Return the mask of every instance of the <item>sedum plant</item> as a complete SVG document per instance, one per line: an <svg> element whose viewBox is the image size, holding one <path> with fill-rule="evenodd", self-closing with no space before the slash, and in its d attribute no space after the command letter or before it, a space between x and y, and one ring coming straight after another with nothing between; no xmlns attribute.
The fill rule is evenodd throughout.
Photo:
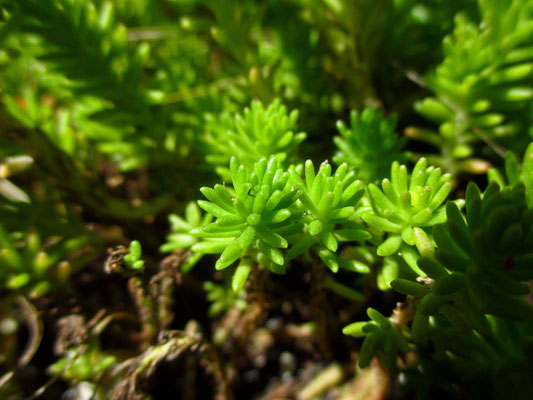
<svg viewBox="0 0 533 400"><path fill-rule="evenodd" d="M47 275L49 269L54 265L60 261L60 254L49 254L41 249L41 237L35 232L27 232L24 238L10 235L0 225L0 242L2 249L0 253L1 277L1 287L4 289L26 293L31 297L38 297L43 295L50 290L52 285Z"/></svg>
<svg viewBox="0 0 533 400"><path fill-rule="evenodd" d="M224 113L217 119L212 116L208 116L206 141L209 147L206 159L209 163L216 166L216 171L225 179L229 179L227 166L231 158L234 157L251 172L255 163L264 158L275 157L280 164L295 155L298 145L306 138L306 134L302 132L296 132L296 123L299 113L295 110L289 113L286 108L278 99L266 107L260 101L252 101L250 108L245 108L243 114L232 115L228 113Z"/></svg>
<svg viewBox="0 0 533 400"><path fill-rule="evenodd" d="M532 220L532 126L532 0L468 0L461 2L398 0L381 2L338 0L289 1L173 0L0 0L0 389L6 398L218 398L441 398L533 398ZM470 174L487 172L488 187L482 175L469 184ZM167 215L171 231L163 240ZM64 325L48 326L67 315ZM105 275L118 269L124 277ZM206 199L196 202L197 188ZM353 359L366 371L354 370ZM386 309L399 301L389 316Z"/></svg>
<svg viewBox="0 0 533 400"><path fill-rule="evenodd" d="M211 222L213 216L208 213L203 216L201 214L201 210L195 202L191 202L186 205L184 219L176 214L170 214L169 219L171 227L171 233L167 235L166 242L160 246L160 251L163 253L178 251L186 251L199 241L198 236L193 234L192 231L199 229ZM200 253L192 253L188 258L185 264L181 267L181 271L185 273L189 272L201 259L203 255Z"/></svg>
<svg viewBox="0 0 533 400"><path fill-rule="evenodd" d="M447 217L446 223L436 228L434 234L438 248L435 254L436 261L452 272L446 276L446 283L437 280L434 285L443 286L442 293L452 294L466 288L467 302L478 309L480 313L526 320L533 318L533 306L521 298L531 290L527 283L532 277L530 262L532 256L533 226L533 213L526 205L523 186L519 185L501 190L496 184L491 184L482 196L476 185L472 182L468 187L466 197L466 221L454 203L448 203L446 211ZM439 292L431 299L423 300L420 305L430 301L434 310L448 301L445 296L439 296ZM432 259L422 258L420 264L433 264L432 267L439 268Z"/></svg>
<svg viewBox="0 0 533 400"><path fill-rule="evenodd" d="M512 391L520 398L531 393L527 378L529 373L523 355L531 344L531 335L527 330L533 320L533 306L524 298L530 290L533 230L533 213L526 203L524 186L520 184L502 189L494 182L482 194L475 183L469 183L466 193L466 216L462 215L456 203L448 202L446 206L446 221L433 228L434 243L420 228L415 228L417 236L416 245L421 257L418 261L420 272L417 279L395 279L391 284L392 288L408 297L407 319L400 325L371 309L367 310L371 322L356 322L344 328L343 333L356 337L365 337L359 361L361 367L368 365L372 357L378 353L382 364L394 368L399 348L404 354L415 349L405 343L412 343L420 351L426 351L429 342L437 351L421 361L425 369L446 373L442 368L450 368L464 383L476 385L487 376L492 376L494 382L490 385L500 398L506 396L505 382L510 382L505 374L512 373L516 386ZM507 341L510 331L515 332L513 341Z"/></svg>
<svg viewBox="0 0 533 400"><path fill-rule="evenodd" d="M481 144L502 156L505 147L518 151L529 141L528 134L521 134L530 130L531 120L524 111L529 109L533 95L530 84L533 77L530 53L533 43L531 39L531 26L533 15L533 3L528 0L510 0L501 2L497 0L477 1L480 17L479 22L461 13L456 17L454 31L443 40L444 61L427 77L427 85L435 94L415 104L418 112L439 124L438 134L420 130L410 131L413 135L441 149L440 163L453 173L463 170L480 173L486 172L486 168L473 167L472 157L482 155L477 150Z"/></svg>
<svg viewBox="0 0 533 400"><path fill-rule="evenodd" d="M290 208L299 194L289 183L289 174L281 169L276 158L272 157L268 160L262 159L255 164L251 173L233 157L230 163L230 172L233 189L219 184L212 188L204 187L200 190L209 201L199 201L198 205L217 219L195 233L206 240L193 245L192 250L199 253L222 253L214 266L218 269L225 269L239 259L240 263L234 276L233 287L238 292L243 286L252 267L253 260L260 262L271 271L280 274L285 273L285 260L281 249L288 248L288 242L285 236L295 229L300 229L292 214Z"/></svg>
<svg viewBox="0 0 533 400"><path fill-rule="evenodd" d="M208 316L213 317L217 316L234 308L241 310L245 310L247 305L246 301L243 297L244 291L237 292L229 285L219 285L210 281L205 281L203 287L206 292L206 297L210 304L208 311Z"/></svg>
<svg viewBox="0 0 533 400"><path fill-rule="evenodd" d="M524 184L526 192L526 198L529 208L533 207L533 143L530 143L524 153L521 165L513 152L509 152L506 154L504 167L504 175L498 169L492 168L487 171L487 175L489 182L495 182L502 188L519 184L521 182Z"/></svg>
<svg viewBox="0 0 533 400"><path fill-rule="evenodd" d="M407 341L404 336L397 328L393 322L378 311L372 308L367 308L367 314L371 321L362 321L353 323L343 328L343 334L358 338L365 337L360 353L358 363L361 369L367 367L376 354L381 354L381 361L386 368L394 368L396 364L397 353L401 352L405 354L410 351Z"/></svg>
<svg viewBox="0 0 533 400"><path fill-rule="evenodd" d="M190 233L193 230L204 226L211 222L212 218L212 214L201 215L201 210L195 202L191 202L186 205L184 219L176 214L172 214L169 216L169 220L171 227L171 232L167 237L166 243L160 247L160 251L165 253L180 249L186 249L198 242L198 239Z"/></svg>
<svg viewBox="0 0 533 400"><path fill-rule="evenodd" d="M116 357L110 355L102 354L98 343L92 343L82 348L81 346L70 349L58 360L49 366L48 370L51 375L58 376L66 380L76 382L97 380L99 376L111 367L116 361Z"/></svg>
<svg viewBox="0 0 533 400"><path fill-rule="evenodd" d="M124 256L123 260L126 267L131 270L141 270L144 266L145 262L141 259L142 255L142 248L140 242L137 240L133 240L130 244L128 248L128 253Z"/></svg>
<svg viewBox="0 0 533 400"><path fill-rule="evenodd" d="M53 290L64 286L67 282L68 276L76 269L68 260L68 254L76 251L89 243L94 239L86 235L75 237L43 236L36 227L28 227L26 231L16 230L10 231L7 226L0 225L0 286L6 293L29 296L31 298L41 297ZM6 219L10 216L5 214L2 216Z"/></svg>
<svg viewBox="0 0 533 400"><path fill-rule="evenodd" d="M218 219L202 228L191 231L192 235L206 239L190 247L194 251L200 253L222 253L216 264L216 269L224 269L239 259L241 260L234 277L234 288L238 292L246 280L251 268L251 260L261 263L273 272L284 274L287 267L286 261L299 257L312 247L327 267L335 273L341 268L357 272L368 272L368 267L361 262L340 257L336 253L340 242L363 241L371 237L360 221L361 211L357 205L363 195L362 182L355 179L355 172L349 170L346 164L341 165L333 175L330 163L324 162L316 173L310 160L305 162L304 177L299 177L303 169L293 165L288 173L278 168L279 162L273 157L268 161L263 159L256 163L251 174L233 158L230 164L231 178L235 190L219 184L212 188L201 188L202 193L211 201L199 201L199 206ZM286 249L291 247L285 257L281 249Z"/></svg>
<svg viewBox="0 0 533 400"><path fill-rule="evenodd" d="M370 235L359 222L360 214L358 203L363 194L363 183L357 179L354 171L348 169L348 164L342 164L333 174L331 166L327 161L322 164L316 173L312 161L306 160L304 170L304 179L300 178L297 168L291 170L294 185L301 193L296 204L306 228L305 234L296 242L289 252L288 257L294 258L300 255L316 243L316 250L319 257L333 272L337 272L340 267L356 271L361 268L360 264L338 257L336 253L340 242L357 241L363 241L370 238Z"/></svg>
<svg viewBox="0 0 533 400"><path fill-rule="evenodd" d="M388 175L391 163L395 161L400 162L407 161L408 153L402 150L407 139L401 137L395 132L396 122L396 116L386 118L378 108L367 108L359 114L354 109L350 114L350 129L341 121L336 122L340 135L332 138L338 149L332 160L337 164L346 163L357 170L357 177L365 182L373 182L381 180Z"/></svg>
<svg viewBox="0 0 533 400"><path fill-rule="evenodd" d="M367 224L387 233L388 237L377 249L377 254L381 256L388 256L399 252L404 259L415 272L420 272L416 264L418 256L415 246L417 236L415 228L428 229L446 220L445 211L443 204L450 192L452 187L450 174L443 174L440 168L428 167L426 159L422 158L414 166L411 176L408 175L407 167L396 162L392 163L390 180L387 178L382 181L381 188L371 182L368 186L368 193L372 207L372 211L363 215L363 219Z"/></svg>

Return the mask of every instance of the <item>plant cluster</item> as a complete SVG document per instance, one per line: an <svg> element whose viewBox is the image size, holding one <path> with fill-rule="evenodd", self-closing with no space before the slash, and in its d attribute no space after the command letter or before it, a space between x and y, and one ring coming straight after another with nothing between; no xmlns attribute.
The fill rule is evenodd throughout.
<svg viewBox="0 0 533 400"><path fill-rule="evenodd" d="M528 1L510 1L500 2L496 0L479 2L479 17L475 19L461 13L456 17L454 31L443 40L444 60L428 78L425 84L435 95L420 101L415 106L418 112L439 124L438 133L425 130L411 130L413 136L430 144L443 147L442 156L435 159L453 173L462 170L474 172L486 172L486 167L468 160L474 155L486 156L487 152L503 153L503 149L522 150L529 143L528 132L531 123L524 112L533 94L530 87L532 76L530 50L532 45L531 36L532 4Z"/></svg>
<svg viewBox="0 0 533 400"><path fill-rule="evenodd" d="M233 1L229 0L0 0L0 398L186 399L295 398L406 398L533 398L533 300L531 292L533 277L533 41L533 0L471 0L459 2L400 0Z"/></svg>

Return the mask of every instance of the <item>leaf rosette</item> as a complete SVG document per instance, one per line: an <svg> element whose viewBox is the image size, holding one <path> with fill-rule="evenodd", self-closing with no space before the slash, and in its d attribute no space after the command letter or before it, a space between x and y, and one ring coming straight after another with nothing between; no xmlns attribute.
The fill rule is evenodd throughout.
<svg viewBox="0 0 533 400"><path fill-rule="evenodd" d="M369 225L388 233L388 238L378 247L377 252L379 256L388 256L399 252L411 268L420 275L424 276L416 264L418 254L415 248L415 227L426 228L445 222L446 218L445 208L442 204L450 193L452 187L450 174L443 174L440 168L428 167L426 159L422 158L415 165L411 176L408 177L407 168L397 162L393 163L391 169L391 179L384 179L380 188L374 184L368 184L368 191L372 207L372 212L366 213L363 218Z"/></svg>
<svg viewBox="0 0 533 400"><path fill-rule="evenodd" d="M230 163L230 171L233 187L217 184L213 188L203 187L200 190L209 201L198 201L200 207L216 218L214 222L210 223L199 230L193 230L193 234L205 239L192 247L193 251L200 253L222 253L214 266L219 270L226 268L239 259L242 259L235 277L239 282L238 286L234 279L234 290L243 286L251 267L251 259L255 260L273 272L280 274L285 273L285 258L281 250L288 248L288 242L285 236L302 229L301 225L291 213L291 208L299 194L289 182L289 174L281 169L276 158L272 156L271 160L262 159L255 164L251 173L233 157Z"/></svg>
<svg viewBox="0 0 533 400"><path fill-rule="evenodd" d="M354 171L349 169L347 163L342 164L333 174L331 166L327 161L321 164L317 173L311 160L307 160L304 167L304 179L296 168L290 169L294 185L301 193L296 204L302 215L307 227L306 234L298 240L289 252L289 258L295 258L317 243L317 252L321 260L334 272L338 271L339 267L359 272L369 272L356 261L342 258L336 254L340 242L361 241L368 239L370 235L359 221L361 212L358 202L364 194L363 183L357 179Z"/></svg>

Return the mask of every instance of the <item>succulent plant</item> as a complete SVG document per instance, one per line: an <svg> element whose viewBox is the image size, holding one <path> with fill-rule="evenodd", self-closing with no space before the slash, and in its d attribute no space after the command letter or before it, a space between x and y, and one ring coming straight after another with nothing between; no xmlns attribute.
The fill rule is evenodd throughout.
<svg viewBox="0 0 533 400"><path fill-rule="evenodd" d="M289 174L281 169L276 158L272 157L268 160L262 159L255 163L251 173L233 157L230 163L230 171L233 188L218 184L212 188L204 187L200 190L209 201L198 201L199 206L210 214L216 217L215 221L193 232L204 240L192 246L192 250L199 253L222 253L214 266L218 269L224 269L240 259L240 264L235 275L234 286L237 292L244 284L251 268L252 260L259 262L273 272L280 274L285 273L285 258L281 250L288 248L288 241L284 236L295 230L301 229L300 224L292 213L291 208L300 192L293 189L289 181Z"/></svg>
<svg viewBox="0 0 533 400"><path fill-rule="evenodd" d="M392 162L405 162L409 154L403 150L407 139L401 137L395 132L396 116L386 118L378 108L366 108L360 114L353 110L350 114L350 129L341 121L336 122L340 135L332 138L338 149L333 158L334 162L339 165L345 163L356 169L358 178L367 183L381 180L387 176Z"/></svg>
<svg viewBox="0 0 533 400"><path fill-rule="evenodd" d="M368 185L368 192L372 207L372 211L363 215L364 222L387 233L388 237L377 249L378 256L387 256L399 252L412 269L416 272L421 273L416 264L418 256L415 247L415 227L427 229L445 221L446 217L443 202L447 199L452 187L450 174L443 174L440 168L428 167L426 159L422 158L414 166L411 176L408 176L407 167L396 162L393 163L391 169L391 179L383 179L380 189L373 183Z"/></svg>
<svg viewBox="0 0 533 400"><path fill-rule="evenodd" d="M275 157L281 164L295 154L298 145L306 138L306 134L302 132L295 132L298 113L295 109L289 114L285 108L278 99L265 108L260 101L252 101L250 108L245 108L243 114L232 115L228 113L222 114L218 119L208 115L206 141L209 147L209 152L206 158L208 162L216 166L216 170L224 179L228 180L230 176L227 166L232 157L236 158L238 162L250 171L260 159Z"/></svg>
<svg viewBox="0 0 533 400"><path fill-rule="evenodd" d="M364 193L362 182L356 179L355 171L349 169L347 164L342 164L333 174L330 163L324 161L316 173L312 161L308 160L305 164L304 173L304 178L300 178L300 173L295 167L291 171L291 175L294 181L294 186L300 193L296 206L303 216L302 220L306 225L306 233L294 245L289 252L288 257L293 258L298 256L315 244L319 245L316 250L319 257L333 272L337 272L340 267L353 270L358 270L358 264L340 257L336 253L340 242L364 241L371 236L360 222L361 209L358 203Z"/></svg>

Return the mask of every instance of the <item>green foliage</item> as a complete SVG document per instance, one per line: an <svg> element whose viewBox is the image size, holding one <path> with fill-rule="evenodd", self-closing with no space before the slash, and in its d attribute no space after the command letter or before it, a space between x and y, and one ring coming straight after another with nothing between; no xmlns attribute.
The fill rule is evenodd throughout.
<svg viewBox="0 0 533 400"><path fill-rule="evenodd" d="M204 187L200 190L209 201L198 201L199 206L215 217L216 221L209 224L196 233L200 237L208 239L192 246L192 250L199 253L222 253L214 266L218 269L225 269L241 257L243 260L238 269L247 273L251 269L245 256L251 257L261 263L273 272L281 274L285 273L285 259L280 249L288 248L288 242L284 235L295 229L300 229L290 209L299 193L289 185L289 174L281 169L276 158L272 157L270 160L262 159L255 164L251 173L233 157L230 163L230 173L234 189L218 184L212 188ZM239 279L241 288L246 279Z"/></svg>
<svg viewBox="0 0 533 400"><path fill-rule="evenodd" d="M275 273L285 273L286 265L285 257L281 251L293 244L287 254L288 260L298 257L315 245L318 256L333 272L337 272L340 267L351 271L368 272L368 267L356 260L345 259L335 254L339 242L363 241L371 237L359 220L361 212L356 212L356 206L363 193L362 182L355 179L355 171L349 171L346 164L341 165L332 176L331 164L324 162L316 174L310 159L305 164L305 178L300 178L301 168L291 167L289 174L278 167L279 163L273 156L269 161L263 159L256 163L251 174L233 157L230 166L234 190L224 185L216 185L213 189L204 187L200 190L211 202L199 201L199 206L218 219L213 223L192 231L192 235L208 239L191 246L192 250L199 253L222 253L216 264L216 269L224 269L239 259L242 259L235 273L233 284L237 292L242 288L252 267L250 259L259 262Z"/></svg>
<svg viewBox="0 0 533 400"><path fill-rule="evenodd" d="M475 184L471 183L468 187L466 198L466 222L454 203L448 203L446 211L447 219L445 224L434 229L434 235L437 246L436 259L453 273L447 278L448 283L437 284L440 280L433 284L443 288L435 293L444 295L456 293L465 288L469 298L466 300L483 313L522 320L533 318L533 307L521 298L531 290L526 282L532 279L530 264L533 246L533 213L525 204L524 187L520 185L500 191L499 186L495 184L490 184L483 196ZM420 262L421 268L426 264L437 267L432 259L422 258Z"/></svg>
<svg viewBox="0 0 533 400"><path fill-rule="evenodd" d="M379 109L367 108L360 114L353 110L350 114L350 126L349 130L341 120L336 123L340 135L332 138L338 149L332 160L337 164L346 163L351 167L356 168L358 178L366 182L373 182L385 178L388 174L391 163L395 161L400 162L406 161L408 155L403 150L406 140L395 133L396 117L385 118Z"/></svg>
<svg viewBox="0 0 533 400"><path fill-rule="evenodd" d="M340 265L344 268L356 271L360 269L359 264L340 258L334 254L338 248L338 242L363 241L371 237L359 222L360 213L356 212L356 207L363 194L363 183L356 179L356 174L348 169L348 164L342 164L333 175L331 165L327 162L322 163L316 174L312 163L309 159L305 164L304 171L304 179L300 178L297 169L292 169L291 174L294 181L294 187L301 193L296 204L303 218L302 222L306 223L306 234L298 240L288 254L288 258L294 258L300 255L312 246L318 244L316 250L320 258L333 272L337 272Z"/></svg>
<svg viewBox="0 0 533 400"><path fill-rule="evenodd" d="M94 381L107 369L116 362L116 357L111 355L104 355L95 343L86 347L75 347L68 350L66 354L57 361L49 366L48 371L51 375L56 375L66 380L77 382L86 381Z"/></svg>
<svg viewBox="0 0 533 400"><path fill-rule="evenodd" d="M533 239L532 49L533 5L532 0L385 0L269 0L264 2L221 0L0 0L0 316L2 387L10 398L55 397L69 385L63 397L118 398L162 396L154 387L169 389L173 397L266 398L276 393L296 397L324 379L320 373L302 388L301 376L337 354L349 353L366 370L352 381L344 374L315 397L357 398L369 385L398 398L532 398L533 307L530 294ZM94 309L110 311L104 321L100 312L80 332L44 326L65 315ZM345 321L359 321L345 327L343 333L362 340L360 348L354 340L333 340ZM46 372L56 377L40 389L27 384L27 375L42 383ZM51 335L70 344L53 348L58 359L51 357ZM160 384L167 371L179 376L176 385ZM469 184L470 173L487 173L489 187L483 188L484 176ZM377 312L402 299L390 317ZM126 280L103 275L120 270ZM103 327L112 321L113 326L100 341ZM377 381L383 367L393 371ZM171 230L163 240L167 215ZM206 200L195 201L199 187Z"/></svg>
<svg viewBox="0 0 533 400"><path fill-rule="evenodd" d="M189 233L194 229L200 228L210 223L213 215L207 214L202 217L200 209L194 201L187 204L185 211L185 219L175 214L171 214L169 217L169 221L171 226L171 232L167 237L167 242L160 247L161 252L170 252L179 249L186 249L197 243L198 239Z"/></svg>
<svg viewBox="0 0 533 400"><path fill-rule="evenodd" d="M487 175L489 182L496 182L502 189L507 186L515 186L521 182L525 185L527 203L531 209L533 206L533 143L530 143L527 148L524 154L521 165L518 161L517 157L511 152L506 153L504 169L505 175L501 174L497 168L491 168L487 173Z"/></svg>
<svg viewBox="0 0 533 400"><path fill-rule="evenodd" d="M33 232L29 232L23 237L13 238L4 230L0 226L0 242L2 249L0 253L1 275L1 285L4 289L28 292L31 297L38 297L43 295L50 289L51 285L46 275L49 268L59 261L59 257L52 255L52 257L41 249L41 240L37 233ZM23 246L22 251L18 250L22 241Z"/></svg>
<svg viewBox="0 0 533 400"><path fill-rule="evenodd" d="M97 243L94 238L85 231L72 230L70 233L66 227L59 225L51 227L47 224L56 222L57 215L53 215L51 219L42 218L37 224L26 223L20 224L21 214L29 218L42 213L38 205L20 203L17 209L8 204L7 206L0 204L0 287L11 294L25 294L32 298L40 297L54 289L58 289L66 284L70 274L77 269L78 260L68 255L91 243ZM63 231L59 235L58 230Z"/></svg>
<svg viewBox="0 0 533 400"><path fill-rule="evenodd" d="M142 248L140 242L134 239L130 244L128 250L129 252L123 258L125 265L128 269L135 270L141 270L144 266L144 260L141 259L142 253Z"/></svg>
<svg viewBox="0 0 533 400"><path fill-rule="evenodd" d="M465 293L459 293L465 286L465 279L462 275L455 273L450 273L439 264L430 259L423 258L419 262L421 268L428 277L433 280L431 285L418 283L405 279L397 279L391 282L392 288L403 294L412 296L421 300L417 307L416 313L413 319L412 329L411 333L414 340L422 343L426 341L429 321L429 316L440 312L454 328L461 332L469 332L473 325L481 331L486 332L488 324L484 316L470 304L470 300Z"/></svg>
<svg viewBox="0 0 533 400"><path fill-rule="evenodd" d="M204 290L207 292L207 300L211 303L208 310L208 315L211 317L215 317L234 308L245 310L247 306L247 303L243 297L243 292L234 290L230 285L219 285L209 281L205 281L203 285Z"/></svg>
<svg viewBox="0 0 533 400"><path fill-rule="evenodd" d="M210 223L213 216L210 214L201 215L201 211L195 202L191 202L186 206L184 219L175 214L169 215L169 220L171 227L171 233L167 235L166 242L160 246L160 251L164 253L171 252L178 250L185 250L189 249L199 241L198 237L190 232L200 229ZM192 253L188 258L186 263L181 267L181 271L185 273L189 271L199 262L203 255L200 253Z"/></svg>
<svg viewBox="0 0 533 400"><path fill-rule="evenodd" d="M368 308L367 313L372 320L368 322L357 322L344 327L343 333L357 338L365 337L359 357L359 365L362 369L369 365L374 356L379 353L381 363L388 368L394 368L396 365L396 360L398 352L407 353L410 351L406 340L402 334L398 330L394 323L388 318L384 316L378 311L372 308Z"/></svg>
<svg viewBox="0 0 533 400"><path fill-rule="evenodd" d="M25 0L20 2L5 1L5 13L10 22L5 25L5 62L0 64L3 74L0 83L5 90L3 94L6 108L25 126L38 127L51 137L61 148L81 159L91 167L98 155L103 155L115 161L124 170L138 169L153 164L163 165L176 162L179 157L185 157L190 153L194 133L199 132L203 113L214 108L219 111L218 102L223 95L211 102L213 90L217 93L217 84L200 95L208 99L200 104L190 87L200 85L197 81L206 78L206 70L209 64L205 41L199 37L188 34L176 26L171 27L164 13L159 13L160 24L145 36L147 28L141 25L136 28L124 25L125 4L108 1L74 0ZM153 41L151 35L160 35L160 40ZM145 7L153 14L154 4ZM17 30L18 35L9 35L12 30Z"/></svg>
<svg viewBox="0 0 533 400"><path fill-rule="evenodd" d="M23 190L14 183L20 176L34 173L34 168L21 175L34 162L31 157L15 153L15 155L7 155L0 164L0 287L11 295L27 295L32 298L40 297L55 289L64 288L70 274L78 269L80 264L93 257L89 251L81 250L89 244L98 246L101 242L84 227L72 209L61 204L58 198L50 199L42 199L42 194L36 196L34 188ZM9 154L10 147L6 146L1 150Z"/></svg>
<svg viewBox="0 0 533 400"><path fill-rule="evenodd" d="M531 28L533 5L530 0L478 1L480 21L474 21L465 15L456 16L454 32L445 38L443 45L445 58L428 80L428 86L436 94L416 104L416 108L420 113L440 124L438 135L420 131L418 137L436 146L444 145L446 152L440 160L449 170L467 169L468 163L458 164L454 159L466 159L474 155L481 141L501 153L501 148L495 142L505 143L516 151L529 141L525 135L517 136L529 130L531 122L528 112L533 94L530 85L532 77L531 54L533 43L531 39Z"/></svg>
<svg viewBox="0 0 533 400"><path fill-rule="evenodd" d="M145 119L152 119L150 106L154 103L154 96L139 84L144 60L149 53L149 46L141 46L136 54L131 54L128 48L126 28L114 22L114 8L112 2L105 2L97 9L92 2L76 0L63 0L45 1L26 0L9 3L13 21L23 20L18 28L31 35L38 35L41 47L35 55L46 67L51 81L64 90L59 93L61 99L70 100L69 96L95 97L99 100L86 100L77 114L88 128L88 136L99 134L85 120L88 115L98 112L99 116L105 123L139 125ZM125 138L118 130L100 127L100 137L94 138L102 142L101 152L119 153L120 161L124 168L131 168L145 162L147 155L138 137L136 141L123 142ZM12 100L8 105L13 109L17 107ZM67 114L64 118L68 119L77 118ZM145 139L144 146L152 144ZM76 137L71 137L69 141L75 141ZM24 45L28 39L22 38ZM128 136L139 135L132 132ZM65 135L73 135L67 131ZM106 132L103 136L101 130Z"/></svg>
<svg viewBox="0 0 533 400"><path fill-rule="evenodd" d="M414 247L416 242L415 227L427 229L445 221L446 219L443 203L451 192L451 175L442 173L441 168L427 167L427 161L423 158L417 162L409 178L406 166L393 162L391 169L391 179L383 179L381 189L371 182L368 186L368 191L372 206L372 211L362 216L365 222L374 227L388 233L387 239L378 247L377 252L379 256L388 256L399 252L404 259L415 272L419 272L416 262L418 255Z"/></svg>
<svg viewBox="0 0 533 400"><path fill-rule="evenodd" d="M136 107L145 103L137 87L127 84L128 81L138 81L139 65L129 64L125 29L115 26L113 15L113 6L111 2L104 2L98 10L93 3L76 0L56 0L45 2L30 0L23 0L9 5L13 7L10 11L16 19L24 15L22 29L27 32L37 34L47 48L46 55L42 55L49 68L68 77L72 82L71 89L81 94L97 92L102 98L118 105L128 105ZM119 97L119 92L125 95Z"/></svg>
<svg viewBox="0 0 533 400"><path fill-rule="evenodd" d="M370 322L357 322L344 328L344 334L365 338L360 355L360 365L365 367L378 352L384 365L395 368L398 349L405 353L409 350L405 340L414 342L420 351L430 343L437 351L422 362L425 368L443 373L448 368L461 376L460 381L472 383L492 375L495 389L501 396L506 390L500 385L506 380L504 371L513 370L516 374L516 393L531 393L527 378L528 370L521 355L532 341L526 327L533 318L533 306L523 298L530 292L532 246L533 214L526 204L523 184L501 189L494 183L489 185L483 195L474 183L469 183L466 193L466 218L454 202L447 202L445 222L434 227L433 234L437 250L422 229L415 227L416 245L422 257L417 261L420 271L418 279L396 279L390 283L393 289L416 300L409 303L412 315L410 329L403 325L401 330L395 330L389 319L369 308ZM514 331L512 341L506 335ZM402 346L397 336L401 336Z"/></svg>
<svg viewBox="0 0 533 400"><path fill-rule="evenodd" d="M296 134L295 130L298 113L295 109L289 115L285 106L277 99L266 108L258 101L253 101L250 108L245 108L243 114L232 115L226 112L218 118L208 115L206 140L208 147L207 161L216 166L216 170L224 179L229 180L229 171L226 167L233 156L251 172L255 163L264 158L275 157L280 164L294 156L298 145L306 138L306 134L302 132Z"/></svg>

